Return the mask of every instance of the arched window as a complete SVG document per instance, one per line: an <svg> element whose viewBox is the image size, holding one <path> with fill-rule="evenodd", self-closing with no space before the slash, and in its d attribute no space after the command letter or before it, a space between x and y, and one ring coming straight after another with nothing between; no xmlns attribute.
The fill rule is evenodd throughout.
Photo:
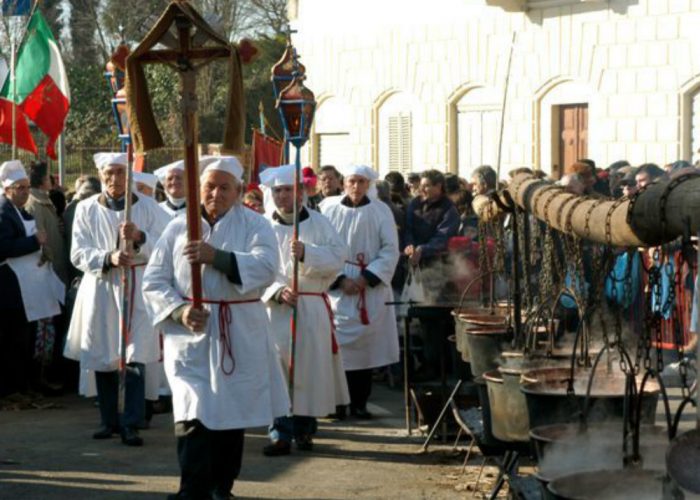
<svg viewBox="0 0 700 500"><path fill-rule="evenodd" d="M473 170L482 165L490 165L495 167L497 159L499 134L501 98L493 88L477 87L466 92L454 104L452 126L456 127L456 132L453 136L457 143L453 146L456 156L455 161L457 174L465 178L469 178Z"/></svg>
<svg viewBox="0 0 700 500"><path fill-rule="evenodd" d="M377 116L378 138L378 169L381 177L390 171L398 171L404 174L411 172L414 168L413 162L415 157L413 135L416 106L412 97L403 92L397 92L392 94L379 104Z"/></svg>
<svg viewBox="0 0 700 500"><path fill-rule="evenodd" d="M314 156L311 163L316 167L327 165L333 165L337 167L349 164L353 160L351 152L350 139L351 107L338 97L329 97L321 102L314 119Z"/></svg>

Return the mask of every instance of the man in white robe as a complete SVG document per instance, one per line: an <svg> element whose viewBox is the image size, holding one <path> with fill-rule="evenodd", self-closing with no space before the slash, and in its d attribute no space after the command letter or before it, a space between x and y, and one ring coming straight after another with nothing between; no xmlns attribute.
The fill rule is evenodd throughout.
<svg viewBox="0 0 700 500"><path fill-rule="evenodd" d="M133 172L133 176L135 191L151 198L155 199L155 195L158 179L154 174L146 172L137 172Z"/></svg>
<svg viewBox="0 0 700 500"><path fill-rule="evenodd" d="M71 263L84 273L77 295L66 342L64 356L80 361L82 371L94 371L101 418L101 428L92 436L96 439L107 439L120 432L123 444L140 447L143 443L137 429L144 419L144 364L157 360L159 355L157 338L148 318L141 290L142 277L147 259L167 221L164 213L152 199L143 195L132 194L131 222L124 221L127 157L122 153L99 153L94 156L103 186L103 192L85 200L77 205L72 231ZM130 274L132 286L126 349L126 381L124 414L118 415L119 366L121 357L120 317L122 305L122 271ZM122 240L131 240L134 251L130 253L120 250Z"/></svg>
<svg viewBox="0 0 700 500"><path fill-rule="evenodd" d="M155 176L157 177L163 187L166 199L159 205L173 218L183 212L186 206L184 175L184 160L178 160L154 171Z"/></svg>
<svg viewBox="0 0 700 500"><path fill-rule="evenodd" d="M345 194L324 199L320 206L321 213L329 219L349 248L349 256L341 273L332 285L330 294L335 318L336 329L349 389L351 414L359 418L372 418L371 413L367 411L366 404L371 392L372 378L372 369L395 363L400 359L394 307L385 304L393 300L391 281L399 256L399 244L394 218L387 205L368 194L377 174L368 166L351 166L343 170Z"/></svg>
<svg viewBox="0 0 700 500"><path fill-rule="evenodd" d="M289 382L289 369L291 353L291 317L295 306L297 313L297 322L294 363L294 383L292 391L293 415L277 418L270 430L271 444L263 449L264 454L270 456L289 454L293 438L299 450L312 450L312 438L317 428L316 418L333 413L338 405L347 405L349 401L348 390L335 336L331 306L326 292L341 270L347 257L346 245L327 219L315 210L309 210L302 204L304 192L303 185L298 188L299 224L299 241L293 241L294 223L293 207L294 201L294 164L265 170L260 176L261 185L273 202L268 204L267 216L277 237L280 259L276 280L267 290L264 296L281 364ZM296 294L293 289L293 275L294 259L299 259L298 288Z"/></svg>
<svg viewBox="0 0 700 500"><path fill-rule="evenodd" d="M202 241L188 242L186 217L179 217L169 224L150 259L145 275L144 289L151 311L153 324L164 332L164 361L166 373L172 390L174 419L181 476L180 491L171 497L180 499L231 498L230 490L240 471L245 428L270 425L274 418L289 413L289 398L268 327L267 316L261 298L265 290L274 280L278 264L277 242L269 223L264 217L239 205L242 168L235 157L220 157L211 162L201 162ZM191 263L202 263L203 309L194 308L191 302Z"/></svg>

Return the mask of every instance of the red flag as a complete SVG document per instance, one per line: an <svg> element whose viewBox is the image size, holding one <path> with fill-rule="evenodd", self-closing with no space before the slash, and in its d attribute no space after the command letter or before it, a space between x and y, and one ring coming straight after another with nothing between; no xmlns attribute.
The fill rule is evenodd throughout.
<svg viewBox="0 0 700 500"><path fill-rule="evenodd" d="M253 131L253 166L250 179L253 182L257 183L260 170L269 167L275 167L280 165L283 153L283 144L279 141L271 137L265 135L255 129Z"/></svg>
<svg viewBox="0 0 700 500"><path fill-rule="evenodd" d="M18 107L15 112L15 134L17 147L31 152L35 155L38 155L38 150L30 131L25 116ZM12 144L13 140L12 123L12 101L0 97L0 143Z"/></svg>

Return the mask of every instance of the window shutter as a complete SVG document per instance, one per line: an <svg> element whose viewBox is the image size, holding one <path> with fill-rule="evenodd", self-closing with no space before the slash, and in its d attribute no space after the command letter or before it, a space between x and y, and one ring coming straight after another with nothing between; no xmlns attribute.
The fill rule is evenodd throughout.
<svg viewBox="0 0 700 500"><path fill-rule="evenodd" d="M694 162L700 160L700 92L693 94L692 101L692 110L691 133L692 161Z"/></svg>
<svg viewBox="0 0 700 500"><path fill-rule="evenodd" d="M410 113L399 113L388 118L389 166L389 171L397 171L406 174L412 172L412 125Z"/></svg>

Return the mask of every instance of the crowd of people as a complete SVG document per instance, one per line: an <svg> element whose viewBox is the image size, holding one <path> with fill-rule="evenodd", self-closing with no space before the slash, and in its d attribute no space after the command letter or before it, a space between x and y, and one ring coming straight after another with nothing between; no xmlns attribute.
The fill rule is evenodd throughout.
<svg viewBox="0 0 700 500"><path fill-rule="evenodd" d="M303 168L297 202L301 205L298 239L294 233L295 168L290 165L265 169L254 184L243 184L243 168L234 156L200 158L201 241L188 241L183 161L177 161L150 173L134 173L130 220L125 221L127 162L125 153L99 153L94 158L97 176L80 176L69 199L50 176L46 163L34 163L27 170L15 159L0 166L0 285L5 299L0 304L0 397L5 403L31 400L39 393L50 394L76 388L85 396L97 396L100 420L94 439L120 438L128 447L144 444L139 430L147 428L156 401L172 401L182 486L174 498L228 498L241 466L245 428L269 425L270 443L262 450L267 457L290 454L293 442L299 450L312 450L318 417L372 419L367 406L372 390L373 370L398 362L399 348L396 315L393 305L411 269L429 268L444 260L456 238L477 240L477 220L471 208L472 196L491 192L500 186L496 170L486 165L474 170L469 180L433 169L406 176L391 171L382 181L370 166ZM558 183L571 192L593 196L626 197L648 184L695 170L687 161L660 167L649 163L636 168L622 161L600 170L591 160L580 160L567 168ZM201 269L201 297L196 297L192 270ZM430 326L424 328L427 361L432 362ZM124 300L124 277L132 286ZM542 175L524 168L510 172Z"/></svg>

